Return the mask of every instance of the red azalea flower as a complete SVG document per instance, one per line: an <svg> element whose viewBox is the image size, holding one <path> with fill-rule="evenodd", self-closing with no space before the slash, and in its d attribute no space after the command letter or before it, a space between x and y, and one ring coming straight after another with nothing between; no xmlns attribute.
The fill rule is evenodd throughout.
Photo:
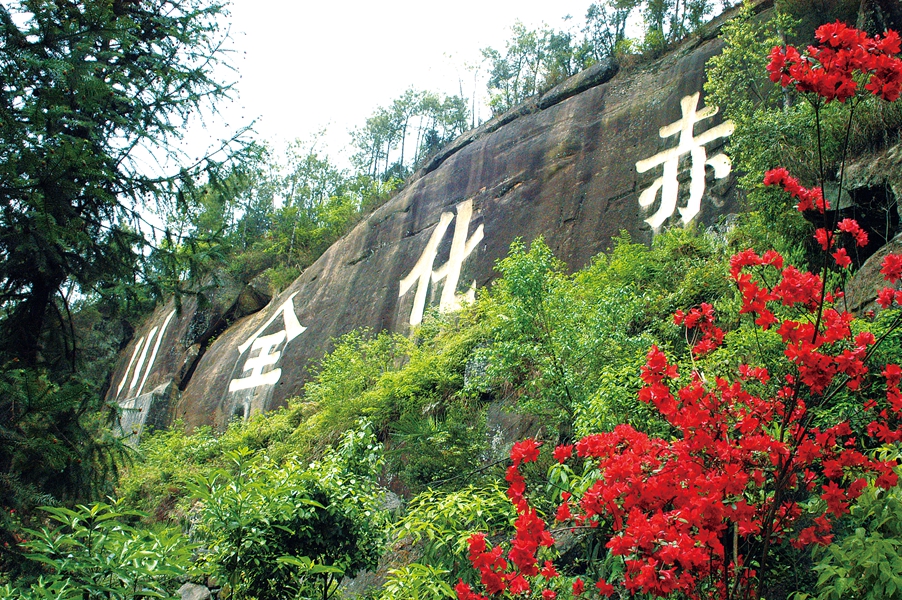
<svg viewBox="0 0 902 600"><path fill-rule="evenodd" d="M580 595L584 592L585 588L584 583L579 577L572 583L572 591L574 595Z"/></svg>
<svg viewBox="0 0 902 600"><path fill-rule="evenodd" d="M868 242L868 237L867 232L860 227L856 220L849 218L841 220L837 225L837 228L841 231L847 232L854 237L856 244L860 247L866 246Z"/></svg>
<svg viewBox="0 0 902 600"><path fill-rule="evenodd" d="M510 452L510 457L514 464L514 466L518 466L522 463L535 462L539 456L539 444L533 439L526 439L514 444Z"/></svg>
<svg viewBox="0 0 902 600"><path fill-rule="evenodd" d="M833 233L823 228L818 228L815 232L814 236L823 250L825 251L832 247L834 243L834 238Z"/></svg>
<svg viewBox="0 0 902 600"><path fill-rule="evenodd" d="M554 578L559 576L553 564L550 560L546 560L540 573L544 578L549 579Z"/></svg>
<svg viewBox="0 0 902 600"><path fill-rule="evenodd" d="M560 445L555 448L553 452L553 458L562 464L571 456L574 446L575 445L569 444L567 445Z"/></svg>
<svg viewBox="0 0 902 600"><path fill-rule="evenodd" d="M612 596L615 592L615 588L611 585L603 578L600 578L595 585L601 595L608 597Z"/></svg>
<svg viewBox="0 0 902 600"><path fill-rule="evenodd" d="M837 265L841 268L846 268L850 266L852 262L850 257L849 257L845 248L840 248L832 254L833 257Z"/></svg>
<svg viewBox="0 0 902 600"><path fill-rule="evenodd" d="M895 283L902 277L902 254L889 254L882 260L881 274L883 274L885 280Z"/></svg>

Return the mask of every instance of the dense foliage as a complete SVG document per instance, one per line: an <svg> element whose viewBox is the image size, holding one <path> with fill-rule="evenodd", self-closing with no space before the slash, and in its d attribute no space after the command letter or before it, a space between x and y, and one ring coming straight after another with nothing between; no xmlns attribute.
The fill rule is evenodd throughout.
<svg viewBox="0 0 902 600"><path fill-rule="evenodd" d="M894 447L902 438L902 370L897 363L872 362L875 348L902 324L898 310L869 329L853 327L854 317L841 307L842 290L828 287L832 269L845 270L853 264L841 239L847 237L850 245L866 247L869 236L854 219L827 215L832 201L824 193L825 172L820 162L820 187L805 188L782 167L766 172L764 185L780 187L822 226L813 231L822 256L820 274L800 271L772 249L760 255L750 249L732 255L729 271L741 301L737 315L748 314L757 338L771 338L780 353L758 352L741 358L735 371L716 356L727 338L710 304L674 313L675 324L686 328L692 362L688 377L655 344L647 353L638 400L654 405L670 426L670 436L651 436L627 424L554 448L553 457L567 470L575 450L578 464L591 468L590 486L562 484L554 523L601 530L610 559L595 572L597 592L609 598L620 588L630 595L700 598L765 598L773 594L772 553L778 545L800 549L834 542L834 527L868 486L890 491L899 484ZM834 101L848 102L851 114L856 96L866 92L891 103L902 93L902 65L899 35L892 31L873 37L838 22L817 29L817 42L803 54L791 46L773 48L767 68L771 80L809 96L820 132L819 108ZM521 466L539 460L539 442L528 438L512 446L508 494L518 513L513 539L505 546L488 544L484 533L473 534L469 541L470 559L487 594L523 595L538 587L546 600L559 595L549 521L531 504ZM902 307L902 293L895 286L902 277L902 254L887 254L880 272L891 285L880 290L876 301L883 309ZM821 564L824 597L865 588L857 581L849 585L832 563ZM887 572L897 557L892 544L873 555ZM460 600L485 599L461 579L455 589ZM860 533L839 547L832 556L863 550ZM837 419L837 407L849 411L855 404L864 421L853 427L847 412ZM872 569L845 571L847 579L874 578ZM880 588L893 595L898 584L892 575ZM585 593L581 578L571 588L576 597ZM884 457L871 455L882 445Z"/></svg>
<svg viewBox="0 0 902 600"><path fill-rule="evenodd" d="M656 57L702 27L706 21L730 3L711 0L603 0L590 4L580 30L572 26L556 30L544 24L535 29L529 29L518 21L511 28L511 35L502 51L488 46L482 49L482 64L486 67L489 103L494 116L506 112L530 97L544 92L585 68L605 59L628 63L630 54ZM627 37L628 32L638 36L634 38ZM569 24L569 14L564 20Z"/></svg>
<svg viewBox="0 0 902 600"><path fill-rule="evenodd" d="M46 334L69 336L70 327L50 327L57 321L64 321L73 294L112 294L119 284L143 275L145 216L140 212L150 200L160 206L176 201L176 191L188 181L201 176L207 161L185 168L172 177L149 171L143 166L147 153L181 159L172 148L189 116L226 96L230 87L213 78L212 67L221 62L225 34L218 20L225 6L204 0L160 0L152 2L110 2L79 4L67 2L17 2L0 6L0 69L3 78L0 182L3 210L0 214L0 296L4 315L0 322L0 360L16 359L29 368L53 359L41 350ZM64 360L71 358L75 341L71 336L60 343Z"/></svg>
<svg viewBox="0 0 902 600"><path fill-rule="evenodd" d="M356 151L351 160L361 173L378 180L387 180L391 178L405 178L441 148L475 124L469 121L471 113L467 106L467 99L460 96L441 96L436 93L409 88L388 107L380 107L366 120L365 124L352 132L352 142Z"/></svg>
<svg viewBox="0 0 902 600"><path fill-rule="evenodd" d="M98 502L89 506L80 505L75 508L49 507L44 509L53 524L36 531L24 530L29 540L22 542L27 558L48 567L48 574L27 587L14 588L8 584L0 588L2 598L36 599L41 598L70 599L97 598L124 599L138 597L165 597L187 573L195 545L185 542L182 532L173 527L161 528L157 531L135 526L142 513L124 508L120 501L112 505Z"/></svg>
<svg viewBox="0 0 902 600"><path fill-rule="evenodd" d="M40 333L33 362L27 352L0 372L0 598L174 598L183 582L204 583L221 599L342 598L360 568L385 577L368 595L383 600L496 596L555 597L899 598L899 467L902 292L890 287L878 295L879 314L856 318L844 312L839 288L863 258L879 227L829 208L838 204L844 153L887 143L900 121L893 103L902 82L897 35L871 37L836 23L821 29L808 56L784 45L800 15L755 16L750 9L723 30L728 47L712 64L709 91L738 124L732 155L750 193L750 212L728 227L665 230L647 247L623 235L589 265L572 273L544 240L516 241L497 267L499 280L456 314L429 313L411 337L357 330L337 340L301 393L283 409L234 421L222 432L181 427L148 433L127 461L121 441L108 436L95 382L61 376L59 357L69 356L64 336ZM147 265L158 283L178 287L214 267L244 281L262 274L273 290L285 285L437 148L467 127L467 101L411 90L357 131L359 174L340 170L311 143L297 143L279 160L261 144L244 149L243 160L209 171L205 179L160 180L160 199L173 199L157 249L145 256L130 218L109 218L104 227L122 226L134 264L95 280L73 270L43 313L65 312L68 289L84 294L77 315L101 339L105 296ZM645 18L645 34L634 46L652 54L687 35L713 7L708 3L610 1L591 5L583 34L519 29L505 53L490 53L499 111L593 61L630 51L625 22L637 10ZM94 39L113 62L134 58L104 36L159 34L167 16L152 17L141 3L115 2L82 10L66 3L22 3L33 19L12 19L1 6L6 36L24 35L24 45L4 47L5 56L26 56L34 35L14 28L68 27L54 17L109 18L116 27ZM63 60L11 107L40 113L72 83ZM133 216L134 195L116 193L116 173L106 173L113 188L87 178L70 183L104 190L111 211ZM74 116L92 96L80 87L77 102L66 106L55 140L77 139ZM35 306L28 281L5 302L0 324L15 325L19 307ZM39 185L9 206L52 206ZM902 260L890 254L882 274L895 285L902 275ZM18 152L62 150L32 140ZM850 125L849 106L866 125ZM89 503L102 493L118 499Z"/></svg>
<svg viewBox="0 0 902 600"><path fill-rule="evenodd" d="M8 544L12 522L6 512L19 509L23 515L36 504L84 501L110 491L123 448L108 432L109 415L99 393L117 344L109 343L101 353L81 351L94 332L114 338L121 335L114 323L76 328L75 312L86 305L114 321L145 299L144 284L155 283L159 273L148 256L164 250L146 222L150 210L162 211L179 200L179 190L215 167L212 156L187 165L173 148L188 118L228 96L229 86L212 75L213 67L222 63L226 34L219 21L225 6L204 0L72 3L63 1L41 2L23 0L0 5L0 208L0 464L0 536ZM156 155L161 165L170 159L173 174L145 167L149 155ZM98 374L96 379L73 375L85 366L84 374ZM3 550L0 564L16 564Z"/></svg>
<svg viewBox="0 0 902 600"><path fill-rule="evenodd" d="M221 169L204 185L184 190L186 201L168 216L170 235L165 245L172 250L170 263L160 269L172 277L171 286L201 281L206 277L228 275L243 283L260 277L272 293L284 289L366 213L383 202L402 182L396 178L379 179L342 169L317 150L318 136L307 142L295 140L280 157L266 145L254 144L246 149L242 161L226 169ZM160 263L170 257L159 256ZM199 291L196 286L187 293Z"/></svg>
<svg viewBox="0 0 902 600"><path fill-rule="evenodd" d="M230 596L234 598L270 598L310 594L326 599L334 594L338 576L374 566L381 546L380 490L373 480L381 465L381 450L368 428L348 431L340 443L320 461L305 466L296 456L278 464L263 458L252 459L253 454L246 448L226 454L233 467L200 477L190 488L199 502L199 525L194 535L204 541L208 551L203 558L216 578L228 583Z"/></svg>

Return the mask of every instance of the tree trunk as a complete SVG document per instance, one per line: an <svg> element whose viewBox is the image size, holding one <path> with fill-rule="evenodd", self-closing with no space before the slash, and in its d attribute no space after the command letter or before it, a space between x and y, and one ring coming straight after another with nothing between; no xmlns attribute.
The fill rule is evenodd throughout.
<svg viewBox="0 0 902 600"><path fill-rule="evenodd" d="M62 278L55 277L53 282L46 277L32 282L30 293L16 308L4 324L0 346L4 359L17 359L20 366L28 368L37 366L40 360L40 344L48 308L56 291L62 283Z"/></svg>
<svg viewBox="0 0 902 600"><path fill-rule="evenodd" d="M401 137L400 160L400 165L403 173L404 159L405 149L406 135L408 124L410 116L408 114L405 118L404 124L402 128Z"/></svg>

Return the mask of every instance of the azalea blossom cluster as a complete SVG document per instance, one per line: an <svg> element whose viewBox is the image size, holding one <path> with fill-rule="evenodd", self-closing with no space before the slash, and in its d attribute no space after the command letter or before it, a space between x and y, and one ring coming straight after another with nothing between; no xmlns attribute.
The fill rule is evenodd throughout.
<svg viewBox="0 0 902 600"><path fill-rule="evenodd" d="M713 306L707 303L702 303L700 308L694 308L685 313L681 310L677 310L674 314L674 324L679 325L684 325L687 330L695 330L702 335L694 344L692 350L694 355L699 356L706 354L722 344L724 337L724 331L715 325Z"/></svg>
<svg viewBox="0 0 902 600"><path fill-rule="evenodd" d="M822 214L829 208L829 204L825 199L821 188L817 187L809 189L802 187L798 180L790 175L787 169L781 167L770 170L765 174L764 183L767 186L778 186L788 193L794 198L798 200L796 207L800 212L815 210Z"/></svg>
<svg viewBox="0 0 902 600"><path fill-rule="evenodd" d="M554 517L557 526L599 528L607 534L608 553L622 560L622 574L595 582L597 593L609 598L620 585L627 593L663 597L676 593L691 599L754 597L772 547L786 542L797 548L831 543L834 521L849 512L851 504L869 484L885 489L898 485L896 462L875 459L865 450L877 443L902 442L902 367L885 364L877 375L868 363L879 340L869 331L853 332L853 315L834 306L842 291L827 292L825 271L820 276L786 264L779 252L746 250L731 257L730 274L741 299L740 315L749 314L760 331L773 330L782 342L784 361L768 366L741 363L733 380L715 376L711 382L695 369L684 377L661 349L653 345L646 357L638 400L653 405L676 433L670 440L651 436L626 424L553 449L553 458L560 464L576 461L594 467L599 476L585 491L563 490ZM842 103L858 92L856 77L868 80L865 89L889 101L899 98L902 80L899 37L894 31L875 38L836 22L817 29L818 46L810 46L806 57L793 48L774 48L768 68L772 80ZM538 591L544 600L558 596L551 583L559 575L551 561L540 562L541 549L555 545L548 525L530 505L521 466L539 459L540 447L534 439L514 444L507 476L509 497L517 509L516 533L506 552L502 545L490 546L482 533L469 538L470 559L487 594L519 596ZM710 304L674 313L674 322L695 334L692 355L698 358L722 347L725 338ZM860 393L865 414L874 415L865 432L857 435L847 421L826 428L814 425L819 408L828 406L841 393ZM819 227L813 236L840 268L848 268L852 261L838 241L845 234L859 246L868 245L868 235L854 219L842 219L833 228ZM821 188L805 188L783 167L768 172L763 183L781 188L797 200L797 209L826 215L829 206ZM902 276L902 253L884 257L881 272L891 285L880 291L877 301L883 307L902 306L902 291L894 288ZM461 580L455 589L460 600L486 600ZM572 584L573 597L582 597L587 589L579 577Z"/></svg>
<svg viewBox="0 0 902 600"><path fill-rule="evenodd" d="M600 477L579 497L566 490L555 516L558 526L603 527L610 535L606 546L612 555L622 557L624 573L618 582L599 580L595 587L603 596L613 595L615 582L631 594L643 593L661 597L678 592L692 598L733 598L740 591L753 598L751 584L757 573L748 564L762 548L787 542L797 547L831 543L833 524L870 483L885 489L898 484L894 462L869 458L847 421L824 429L812 425L813 409L844 388L855 392L870 373L865 360L877 341L871 332L852 333L850 315L833 307L822 295L821 277L787 266L776 251L759 255L749 249L732 257L731 277L743 291L743 312L751 314L762 329L774 327L784 344L784 371L774 374L765 366L741 365L734 381L718 377L709 383L696 370L681 380L678 367L656 346L649 351L641 375L644 384L638 399L653 405L677 433L675 439L656 438L624 424L609 432L587 436L573 445L558 446L552 453L559 464L578 459L596 464ZM521 465L537 460L541 449L535 440L523 440L512 448L508 495L517 508L516 534L506 554L500 546L489 547L481 534L470 538L470 557L488 594L525 594L531 590L530 579L545 584L559 575L549 560L540 565L538 549L553 545L553 537L528 500ZM881 442L902 440L902 394L899 390L902 368L891 363L880 372L886 390L884 402L869 398L864 407L876 415L867 432ZM678 324L705 330L706 352L722 344L710 305L675 315ZM902 257L894 255L885 262L885 275L891 282L900 276ZM462 581L456 589L461 600L483 600ZM583 581L573 583L574 596L586 591ZM542 598L556 598L556 592L544 588ZM820 498L820 504L810 505L808 498Z"/></svg>
<svg viewBox="0 0 902 600"><path fill-rule="evenodd" d="M897 32L889 31L882 36L869 37L866 33L841 23L824 24L816 30L817 45L808 46L806 55L791 46L773 48L767 68L771 80L785 87L793 85L801 92L812 92L829 102L833 100L844 102L856 94L859 86L856 75L860 73L867 82L864 89L888 101L895 101L902 91L902 61L895 56L900 52L900 38Z"/></svg>
<svg viewBox="0 0 902 600"><path fill-rule="evenodd" d="M524 495L526 487L525 480L519 470L522 464L536 461L539 456L539 444L534 440L528 439L514 444L510 455L513 464L508 468L506 478L509 484L507 494L515 506L518 514L515 524L516 533L505 558L501 546L489 547L483 534L475 534L468 540L470 561L480 574L480 580L487 593L494 595L506 591L516 595L530 592L531 585L527 577L541 576L546 582L559 576L550 560L545 562L542 568L538 566L538 552L541 547L552 547L554 540L547 528L546 523L528 503ZM485 600L484 596L474 593L466 583L460 580L455 589L460 600ZM543 589L542 594L543 600L553 600L557 594L552 589Z"/></svg>
<svg viewBox="0 0 902 600"><path fill-rule="evenodd" d="M805 188L782 167L770 170L766 173L764 179L764 186L778 186L798 200L796 207L799 212L816 211L822 214L829 208L829 204L824 198L820 187L809 189ZM828 251L836 247L840 233L847 233L858 247L865 247L869 241L867 232L861 228L856 219L846 218L837 223L836 228L831 230L823 227L815 229L814 237L823 251ZM845 247L840 247L831 254L839 268L848 268L852 262Z"/></svg>

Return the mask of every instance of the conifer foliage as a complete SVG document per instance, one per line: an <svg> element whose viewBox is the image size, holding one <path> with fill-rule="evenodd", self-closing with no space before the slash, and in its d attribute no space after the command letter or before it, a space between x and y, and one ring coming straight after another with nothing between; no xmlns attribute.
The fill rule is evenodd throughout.
<svg viewBox="0 0 902 600"><path fill-rule="evenodd" d="M108 415L97 388L73 375L78 370L73 301L107 299L118 306L129 287L148 278L148 211L178 202L180 192L212 165L207 158L186 166L175 149L187 118L227 95L229 88L213 75L228 36L219 23L225 5L214 0L112 0L81 2L66 0L16 0L0 4L0 313L0 543L0 568L18 564L10 531L18 525L17 517L38 503L76 502L108 492L124 448L107 430Z"/></svg>
<svg viewBox="0 0 902 600"><path fill-rule="evenodd" d="M214 79L213 68L221 61L226 35L216 19L224 12L223 4L208 0L121 0L86 2L20 0L0 7L0 191L0 359L17 359L28 367L41 361L41 339L51 325L66 321L66 300L73 290L84 293L105 293L123 280L134 282L143 260L142 210L176 196L178 189L208 166L205 160L183 168L175 177L161 174L168 155L178 159L173 144L189 116L228 94L228 86ZM67 332L69 327L55 327L57 332Z"/></svg>

